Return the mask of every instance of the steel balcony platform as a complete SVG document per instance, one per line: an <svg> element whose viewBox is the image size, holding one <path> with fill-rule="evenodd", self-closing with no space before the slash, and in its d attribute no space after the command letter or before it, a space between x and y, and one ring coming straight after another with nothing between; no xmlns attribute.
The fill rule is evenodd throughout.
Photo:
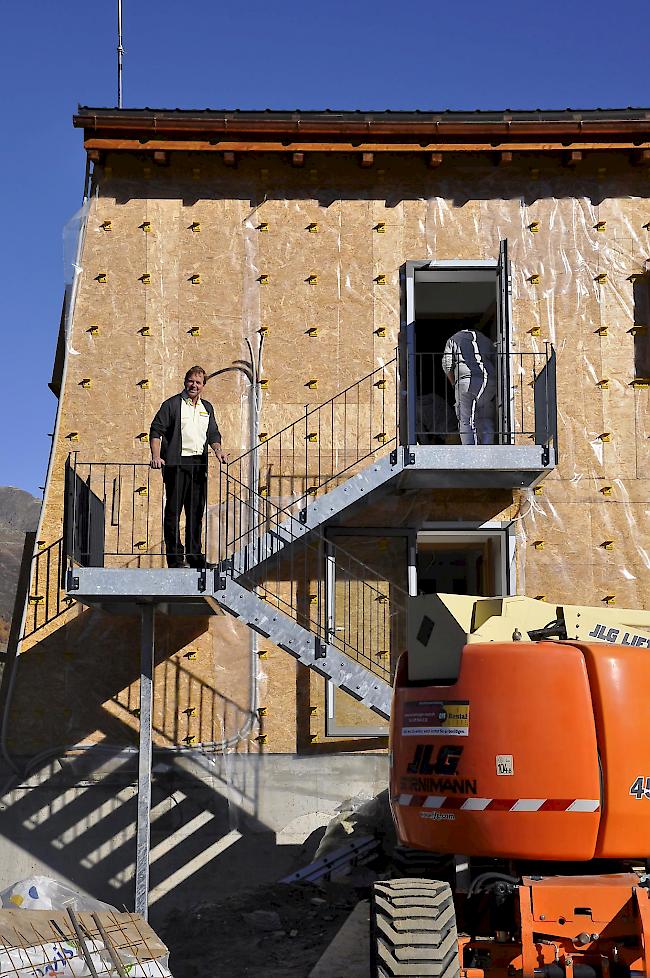
<svg viewBox="0 0 650 978"><path fill-rule="evenodd" d="M416 445L408 448L398 481L401 488L497 489L509 489L534 488L554 469L556 462L554 449L535 444L525 445Z"/></svg>
<svg viewBox="0 0 650 978"><path fill-rule="evenodd" d="M184 615L212 615L222 613L208 599L207 587L211 589L213 573L210 569L204 573L194 569L157 569L90 567L75 567L71 574L67 591L68 596L86 606L98 607L107 612L118 614L138 614L143 605L155 604L157 610L167 614Z"/></svg>

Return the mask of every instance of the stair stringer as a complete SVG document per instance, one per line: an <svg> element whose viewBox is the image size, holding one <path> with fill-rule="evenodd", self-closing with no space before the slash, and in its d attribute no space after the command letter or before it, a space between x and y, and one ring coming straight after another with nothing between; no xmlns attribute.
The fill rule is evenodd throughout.
<svg viewBox="0 0 650 978"><path fill-rule="evenodd" d="M251 628L310 668L331 681L339 688L384 718L389 720L392 691L390 684L374 674L368 669L331 645L322 641L314 634L231 578L227 577L221 580L225 587L204 596L208 603L219 607L243 621Z"/></svg>
<svg viewBox="0 0 650 978"><path fill-rule="evenodd" d="M400 447L396 452L385 455L322 496L307 504L298 516L288 516L274 529L263 534L253 543L242 548L232 557L232 570L235 575L244 574L258 567L265 561L277 555L281 550L340 514L347 508L399 476L405 467L405 452Z"/></svg>

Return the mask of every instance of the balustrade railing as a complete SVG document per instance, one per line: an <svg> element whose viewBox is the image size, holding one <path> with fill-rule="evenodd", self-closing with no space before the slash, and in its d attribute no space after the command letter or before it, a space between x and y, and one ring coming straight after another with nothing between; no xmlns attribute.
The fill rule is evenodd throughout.
<svg viewBox="0 0 650 978"><path fill-rule="evenodd" d="M549 343L540 352L513 352L506 354L495 352L489 357L468 357L467 363L442 352L415 352L408 356L408 377L409 443L422 445L493 444L521 445L534 443L544 445L556 436L555 359Z"/></svg>
<svg viewBox="0 0 650 978"><path fill-rule="evenodd" d="M273 499L280 508L293 512L303 507L319 492L349 477L371 458L396 446L398 439L398 398L397 353L387 362L323 403L313 407L307 405L302 416L279 431L271 434L260 432L260 443L229 463L229 470L235 480L246 485L259 495ZM251 486L252 473L258 482Z"/></svg>

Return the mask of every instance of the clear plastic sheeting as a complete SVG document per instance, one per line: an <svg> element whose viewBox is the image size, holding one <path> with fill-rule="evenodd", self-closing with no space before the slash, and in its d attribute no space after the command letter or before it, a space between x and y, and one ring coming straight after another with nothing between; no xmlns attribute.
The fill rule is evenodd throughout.
<svg viewBox="0 0 650 978"><path fill-rule="evenodd" d="M570 169L549 156L514 158L511 165L495 166L483 156L453 154L436 170L400 153L376 153L373 167L362 168L354 154L307 153L304 167L291 166L284 154L243 154L236 168L224 166L218 154L170 154L169 167L152 167L133 153L110 154L96 170L90 206L70 225L68 255L78 292L67 343L80 355L68 358L39 538L45 545L39 568L50 562L50 590L34 575L28 610L33 626L20 649L45 651L44 662L22 655L9 729L13 748L35 753L53 745L106 739L111 744L133 743L137 730L137 670L124 653L135 641L134 625L51 601L60 578L54 549L61 544L64 458L74 449L82 461L148 463L148 426L161 401L179 391L186 368L200 363L211 376L204 395L213 403L231 463L249 452L232 470L244 489L295 514L399 446L403 402L398 351L404 337L402 272L406 262L498 260L501 242L507 239L512 275L512 351L540 361L549 343L557 350L558 465L535 489L521 491L482 485L458 490L393 487L336 516L340 526L416 531L444 526L511 525L517 541L512 589L556 603L644 607L650 592L650 414L647 400L650 371L650 183L645 168L630 166L626 155L602 151ZM291 752L327 736L323 678L305 678L292 659L260 635L251 647L244 624L217 618L160 626L154 738L162 747ZM54 734L49 714L29 710L31 691L42 683L43 668L68 710ZM533 412L529 375L512 371L515 406L527 396L524 431L514 431L514 446L526 446ZM159 484L146 496L138 484L122 496L134 525L162 494ZM93 663L101 655L104 668L95 698L88 697L78 662ZM211 550L225 521L215 493L209 497ZM145 567L150 553L145 545L124 562ZM252 691L261 668L265 677L257 698ZM305 582L305 607L318 590ZM443 342L427 349L441 354Z"/></svg>
<svg viewBox="0 0 650 978"><path fill-rule="evenodd" d="M64 296L64 333L67 352L77 356L80 352L73 347L71 339L71 331L80 277L83 270L82 265L82 256L86 226L90 209L90 203L87 198L83 205L64 226L62 238L63 242Z"/></svg>
<svg viewBox="0 0 650 978"><path fill-rule="evenodd" d="M607 168L563 171L547 164L541 170L518 168L478 172L469 164L435 180L435 196L420 200L403 200L387 215L407 249L395 254L394 272L404 258L447 260L496 259L501 239L507 239L512 270L512 350L539 352L549 340L557 350L557 389L560 465L537 489L515 494L511 504L494 496L457 493L455 499L439 498L435 506L416 492L394 500L393 515L403 524L440 520L498 519L515 522L517 538L517 591L559 602L646 607L649 598L650 422L648 391L650 380L649 182L646 173L623 164L614 170L610 159ZM384 208L380 201L373 215L378 218Z"/></svg>
<svg viewBox="0 0 650 978"><path fill-rule="evenodd" d="M560 466L536 490L515 492L509 499L499 492L435 494L411 491L390 497L372 509L372 525L412 525L454 521L498 520L515 524L517 539L517 591L557 601L643 606L648 598L650 481L646 475L650 451L648 397L650 366L649 184L645 173L626 164L563 170L555 165L480 169L475 162L455 165L453 172L409 178L406 165L388 157L380 179L361 192L341 160L332 161L327 189L320 174L310 170L307 187L283 201L280 187L260 199L251 222L256 231L254 271L269 287L259 289L259 324L269 326L264 371L268 379L262 397L259 486L275 505L285 506L309 492L327 464L327 488L339 484L391 448L376 437L395 422L379 423L377 390L357 388L354 423L347 403L341 410L350 431L334 415L339 393L393 359L400 331L400 269L408 259L460 261L498 259L500 242L507 238L512 272L512 351L520 355L542 355L548 342L557 350ZM351 446L361 424L365 439L363 459L349 466ZM382 404L394 403L395 370L381 382ZM514 398L527 396L513 376ZM422 183L432 184L431 196L422 193ZM332 398L332 408L313 413ZM281 440L275 433L290 425Z"/></svg>
<svg viewBox="0 0 650 978"><path fill-rule="evenodd" d="M64 283L66 287L71 286L82 269L80 262L83 231L87 220L90 207L90 203L87 199L83 205L64 225L62 234Z"/></svg>

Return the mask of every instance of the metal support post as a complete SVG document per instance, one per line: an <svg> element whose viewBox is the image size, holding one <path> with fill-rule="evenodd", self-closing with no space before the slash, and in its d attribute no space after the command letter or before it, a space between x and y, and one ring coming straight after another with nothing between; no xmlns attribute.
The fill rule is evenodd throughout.
<svg viewBox="0 0 650 978"><path fill-rule="evenodd" d="M328 541L326 546L324 586L325 589L324 600L326 619L325 639L328 644L332 644L336 636L335 619L335 607L334 603L335 599L336 561L334 548L332 543Z"/></svg>
<svg viewBox="0 0 650 978"><path fill-rule="evenodd" d="M155 604L143 604L141 612L141 664L140 687L140 721L136 841L135 911L147 919L148 910L150 832L152 749L152 713L155 622Z"/></svg>

